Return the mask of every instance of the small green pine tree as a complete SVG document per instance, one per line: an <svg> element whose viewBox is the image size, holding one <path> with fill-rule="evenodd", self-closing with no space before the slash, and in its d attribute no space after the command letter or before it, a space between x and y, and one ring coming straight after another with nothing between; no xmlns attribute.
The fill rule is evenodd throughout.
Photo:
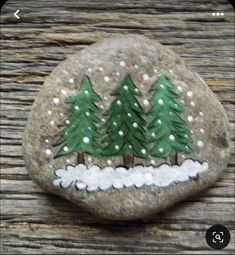
<svg viewBox="0 0 235 255"><path fill-rule="evenodd" d="M131 75L126 75L119 85L116 88L112 94L116 98L111 104L110 108L106 111L104 115L108 116L108 120L104 123L103 128L105 132L103 155L106 156L116 156L123 155L123 161L124 165L129 166L133 165L133 155L140 158L146 158L147 154L145 131L145 127L144 112L141 106L135 96L141 96L141 93L135 85L130 76Z"/></svg>
<svg viewBox="0 0 235 255"><path fill-rule="evenodd" d="M100 111L95 102L101 101L101 99L97 93L93 89L90 80L88 76L84 75L82 79L81 85L79 91L73 96L68 97L64 102L70 105L70 108L66 111L67 118L66 122L67 124L64 128L58 135L58 139L56 143L56 146L60 145L60 148L54 158L56 158L76 152L78 153L78 163L84 163L84 153L91 154L89 155L99 156L101 152L98 142L100 135L97 130L97 125L100 121L97 115Z"/></svg>
<svg viewBox="0 0 235 255"><path fill-rule="evenodd" d="M148 136L152 142L152 146L150 150L150 153L153 157L164 158L171 156L171 163L177 163L177 153L181 153L188 154L192 153L191 143L191 139L186 122L179 116L184 112L184 108L175 100L179 97L176 91L176 86L171 82L162 74L154 83L150 91L154 93L153 94L150 100L151 108L148 113Z"/></svg>

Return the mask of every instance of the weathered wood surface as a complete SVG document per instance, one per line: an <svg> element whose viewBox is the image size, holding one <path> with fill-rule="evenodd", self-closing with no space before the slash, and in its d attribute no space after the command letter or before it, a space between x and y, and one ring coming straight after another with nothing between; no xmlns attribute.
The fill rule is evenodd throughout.
<svg viewBox="0 0 235 255"><path fill-rule="evenodd" d="M162 43L167 45L184 58L186 62L205 79L225 107L231 124L231 136L234 142L234 39L233 9L226 0L209 1L205 0L190 1L178 0L150 0L144 1L130 0L113 1L103 0L81 0L17 1L10 0L4 5L1 16L1 59L2 63L1 84L1 179L1 253L6 254L52 254L69 254L94 253L99 254L122 253L130 254L185 253L233 254L234 248L233 240L223 251L214 251L207 246L204 238L207 228L216 223L225 225L231 232L234 239L234 152L224 176L210 189L177 205L164 214L153 216L148 222L115 223L98 220L74 205L58 197L46 193L30 180L25 169L21 150L22 134L31 106L41 87L45 78L57 64L71 54L102 38L115 34L130 33L144 34L148 37L157 39ZM225 16L215 17L210 14L215 11L223 11ZM20 8L20 21L13 17L13 12Z"/></svg>

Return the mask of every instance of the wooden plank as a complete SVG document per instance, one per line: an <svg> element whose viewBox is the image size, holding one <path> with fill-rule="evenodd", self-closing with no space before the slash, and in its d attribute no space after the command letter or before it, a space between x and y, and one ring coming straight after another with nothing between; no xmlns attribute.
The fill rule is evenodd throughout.
<svg viewBox="0 0 235 255"><path fill-rule="evenodd" d="M144 1L132 0L109 1L105 0L87 0L71 1L56 0L26 1L22 7L21 1L9 0L2 9L1 22L1 68L1 193L1 250L3 254L93 254L156 254L160 253L189 254L232 254L234 250L233 240L226 249L217 252L208 247L205 241L205 231L213 224L223 224L230 229L234 238L234 177L235 158L233 153L227 169L222 178L209 189L178 204L166 212L145 221L123 222L112 223L97 219L68 201L46 193L33 183L27 174L22 157L22 135L31 107L46 77L61 60L103 38L122 33L141 34L158 40L171 48L183 58L187 64L204 78L223 104L231 124L231 137L234 145L234 133L235 129L234 108L234 17L233 9L226 0L207 1L203 0L191 1L181 0L148 0ZM21 9L19 22L13 17L12 11ZM224 12L224 16L215 17L210 14L217 11Z"/></svg>

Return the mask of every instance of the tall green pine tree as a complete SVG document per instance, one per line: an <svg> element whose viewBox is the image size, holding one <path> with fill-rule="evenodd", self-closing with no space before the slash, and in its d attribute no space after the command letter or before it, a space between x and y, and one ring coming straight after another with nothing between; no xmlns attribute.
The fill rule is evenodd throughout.
<svg viewBox="0 0 235 255"><path fill-rule="evenodd" d="M150 100L151 108L148 113L148 136L152 142L152 146L150 150L150 154L154 157L163 158L171 157L171 163L177 163L177 153L181 153L188 154L192 153L191 142L191 137L187 127L186 122L179 116L184 112L184 108L177 102L178 95L176 92L176 86L171 82L162 74L154 83L151 88L150 92L154 92Z"/></svg>
<svg viewBox="0 0 235 255"><path fill-rule="evenodd" d="M58 139L56 143L56 146L60 145L60 148L54 158L56 158L76 152L78 153L78 163L84 163L84 153L91 154L89 155L99 156L101 152L98 142L100 135L97 130L97 124L101 122L97 115L100 111L95 103L101 101L100 97L93 89L89 77L85 74L82 79L81 85L79 91L73 96L66 98L64 102L70 105L70 108L66 111L67 121L66 119L67 124L64 128L58 135Z"/></svg>
<svg viewBox="0 0 235 255"><path fill-rule="evenodd" d="M112 94L116 98L111 104L109 109L103 114L109 117L103 126L104 133L106 134L103 141L105 145L103 151L103 156L116 156L123 155L123 161L124 165L129 166L133 165L133 156L141 158L146 158L147 154L145 131L145 127L146 123L143 117L144 116L144 112L141 106L135 96L142 96L141 93L135 85L130 76L131 75L126 75L119 85L116 88Z"/></svg>

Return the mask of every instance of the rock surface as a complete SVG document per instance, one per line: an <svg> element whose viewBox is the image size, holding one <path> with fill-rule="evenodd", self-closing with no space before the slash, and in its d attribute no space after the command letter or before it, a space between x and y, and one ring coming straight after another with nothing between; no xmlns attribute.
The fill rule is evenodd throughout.
<svg viewBox="0 0 235 255"><path fill-rule="evenodd" d="M35 101L25 130L23 147L26 167L31 177L42 187L48 191L59 195L85 208L100 217L113 220L130 220L145 217L163 210L193 194L206 188L215 182L225 168L228 160L230 148L228 121L221 104L202 79L195 73L186 67L180 57L167 48L154 41L141 36L130 36L126 35L106 39L91 46L75 54L57 66L46 80L42 89ZM55 141L55 136L61 129L60 124L63 119L67 108L63 102L66 97L75 94L79 88L81 79L85 72L90 77L95 91L103 97L102 107L106 110L112 100L110 94L125 74L129 73L143 95L142 102L143 108L149 109L149 96L148 92L153 82L161 72L177 85L181 102L187 110L185 117L191 130L194 147L192 158L202 162L207 161L210 169L200 174L199 178L164 187L146 186L139 188L133 187L92 192L76 190L73 186L66 189L54 186L53 182L56 178L55 171L69 164L76 164L76 155L54 159L56 149L53 145ZM118 166L122 160L118 157L97 159L86 155L85 160L88 165L96 164L103 168L108 165ZM151 165L157 165L163 162L153 159L145 160L135 159L135 164ZM184 159L181 155L178 160L182 161Z"/></svg>

